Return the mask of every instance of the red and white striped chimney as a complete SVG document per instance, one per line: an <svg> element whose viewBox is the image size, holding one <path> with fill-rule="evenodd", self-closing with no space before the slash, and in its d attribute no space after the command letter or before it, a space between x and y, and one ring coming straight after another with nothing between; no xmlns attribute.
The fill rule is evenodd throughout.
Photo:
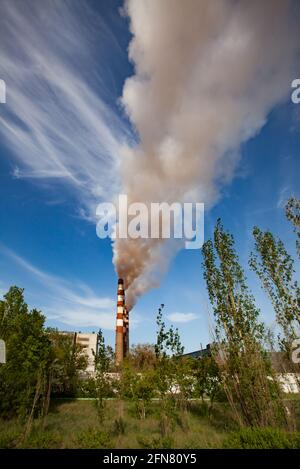
<svg viewBox="0 0 300 469"><path fill-rule="evenodd" d="M116 331L115 355L117 365L123 362L124 355L124 319L125 301L124 284L123 279L118 279L117 303L117 308Z"/></svg>

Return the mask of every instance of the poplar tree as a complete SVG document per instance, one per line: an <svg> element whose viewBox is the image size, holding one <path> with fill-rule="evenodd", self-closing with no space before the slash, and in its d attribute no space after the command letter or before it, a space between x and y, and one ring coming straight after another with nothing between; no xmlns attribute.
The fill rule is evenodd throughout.
<svg viewBox="0 0 300 469"><path fill-rule="evenodd" d="M179 385L180 377L183 371L182 366L184 363L181 358L184 348L181 343L178 329L167 329L163 317L163 312L164 304L161 304L158 313L156 322L157 324L157 338L155 346L156 362L155 366L156 384L160 399L160 429L162 437L167 436L172 430L178 417L176 411L176 404L179 397L183 396Z"/></svg>
<svg viewBox="0 0 300 469"><path fill-rule="evenodd" d="M255 241L255 252L250 255L249 265L258 276L264 289L272 302L276 315L276 319L283 332L283 337L279 337L280 344L282 349L289 353L292 340L297 337L297 329L300 325L300 289L298 283L294 279L294 262L292 258L288 253L283 243L280 239L276 239L270 231L263 232L257 226L253 230L253 234Z"/></svg>
<svg viewBox="0 0 300 469"><path fill-rule="evenodd" d="M299 258L300 258L300 200L295 198L296 197L293 197L288 200L286 207L286 215L289 220L294 226L294 231L297 235L296 246Z"/></svg>
<svg viewBox="0 0 300 469"><path fill-rule="evenodd" d="M95 365L96 375L95 379L96 397L96 405L99 422L103 423L105 416L105 398L108 397L111 391L111 382L108 374L110 367L112 358L110 348L106 347L104 338L101 328L98 333L97 350L97 354L95 354Z"/></svg>
<svg viewBox="0 0 300 469"><path fill-rule="evenodd" d="M213 351L220 370L220 375L225 393L239 423L241 424L262 426L275 424L278 418L284 418L284 413L280 398L280 391L276 381L273 376L270 362L264 350L265 329L263 325L259 320L259 310L256 306L254 299L247 286L245 276L234 247L234 240L232 235L224 229L220 220L218 220L214 231L214 239L203 243L203 268L209 296L213 309L215 320L215 330L216 344Z"/></svg>

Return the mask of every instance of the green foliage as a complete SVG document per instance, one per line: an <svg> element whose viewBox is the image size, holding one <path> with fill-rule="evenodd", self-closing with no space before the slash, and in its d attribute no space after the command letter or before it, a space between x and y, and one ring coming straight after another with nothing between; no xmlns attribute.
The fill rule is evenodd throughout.
<svg viewBox="0 0 300 469"><path fill-rule="evenodd" d="M153 368L155 364L156 357L154 345L150 344L138 344L131 347L129 356L130 362L136 371L142 371L146 369Z"/></svg>
<svg viewBox="0 0 300 469"><path fill-rule="evenodd" d="M97 354L95 357L95 366L96 370L95 383L95 390L97 399L96 401L96 405L99 422L103 423L105 416L105 401L104 399L112 394L112 384L108 374L111 365L112 359L111 349L105 346L104 336L100 328L98 335Z"/></svg>
<svg viewBox="0 0 300 469"><path fill-rule="evenodd" d="M195 390L194 394L198 397L199 395L203 402L205 397L209 398L209 414L217 396L221 394L221 378L219 368L216 361L214 356L208 355L203 357L199 360L195 360L194 365L194 375L196 379Z"/></svg>
<svg viewBox="0 0 300 469"><path fill-rule="evenodd" d="M97 354L96 356L95 354L95 367L97 372L101 372L105 373L108 372L112 364L114 357L113 358L111 347L106 346L105 343L104 336L101 329L100 329L98 333Z"/></svg>
<svg viewBox="0 0 300 469"><path fill-rule="evenodd" d="M62 443L63 438L61 434L56 431L52 431L46 430L38 427L33 429L29 436L19 446L23 448L40 449L60 448Z"/></svg>
<svg viewBox="0 0 300 469"><path fill-rule="evenodd" d="M59 333L56 329L44 329L44 317L41 312L34 309L30 311L24 300L23 288L11 287L0 303L0 337L5 340L7 351L7 363L0 367L0 416L10 418L16 415L28 418L25 438L29 434L33 418L38 415L45 415L48 411L51 393L70 396L75 395L80 381L80 373L86 368L87 359L80 346L75 344L72 335Z"/></svg>
<svg viewBox="0 0 300 469"><path fill-rule="evenodd" d="M176 357L171 359L172 365L174 368L175 379L174 388L174 397L177 407L182 410L186 411L188 407L188 399L193 395L195 386L194 369L194 365L195 359L188 357Z"/></svg>
<svg viewBox="0 0 300 469"><path fill-rule="evenodd" d="M17 414L23 416L29 413L35 396L37 406L35 407L40 409L41 397L45 388L47 369L51 360L51 343L44 331L44 317L40 312L35 309L29 311L28 307L24 300L23 289L16 287L12 287L0 302L0 337L4 339L6 343L7 355L7 364L0 366L0 416L12 417Z"/></svg>
<svg viewBox="0 0 300 469"><path fill-rule="evenodd" d="M62 443L63 437L58 431L48 430L43 428L39 419L35 424L30 434L24 439L24 434L22 430L22 426L18 423L14 426L6 430L5 428L1 429L0 434L0 449L19 448L31 448L38 449L57 448L61 447Z"/></svg>
<svg viewBox="0 0 300 469"><path fill-rule="evenodd" d="M223 446L224 448L245 449L300 449L300 432L290 433L274 428L260 428L254 427L252 428L244 428L229 435L224 442Z"/></svg>
<svg viewBox="0 0 300 469"><path fill-rule="evenodd" d="M153 411L147 419L137 422L136 417L131 411L131 403L125 403L123 423L125 431L116 430L114 422L117 411L117 401L109 401L107 407L107 419L104 426L99 426L93 403L89 401L58 400L53 402L44 427L42 420L35 420L31 434L27 440L23 441L23 431L21 422L17 419L6 421L0 421L0 447L13 448L27 447L64 448L101 448L155 448L223 448L223 441L229 437L238 430L237 426L233 421L233 413L227 403L216 403L209 418L207 414L206 404L198 401L193 401L187 413L188 427L183 427L178 421L172 433L164 437L159 434L157 425L161 413L154 414L155 407L159 410L161 404L157 401L153 402ZM299 441L299 433L284 433L289 438ZM281 447L281 441L272 442L273 447ZM258 442L252 440L246 444L256 446ZM226 447L239 445L235 442L230 444L226 443ZM293 400L299 401L299 397L293 395ZM271 439L268 434L265 439Z"/></svg>
<svg viewBox="0 0 300 469"><path fill-rule="evenodd" d="M263 426L271 425L280 420L284 419L284 409L280 396L279 386L274 379L269 380L273 375L270 363L264 351L265 332L264 327L258 320L259 312L253 297L248 289L245 276L234 248L234 240L232 235L224 230L220 220L218 220L214 233L214 241L208 240L203 246L203 262L204 274L211 303L213 307L216 324L215 333L218 344L215 353L215 358L218 364L223 388L240 424Z"/></svg>
<svg viewBox="0 0 300 469"><path fill-rule="evenodd" d="M289 353L291 341L298 335L294 325L300 325L300 289L298 283L293 279L294 271L294 263L291 257L286 250L284 244L280 239L276 240L270 231L262 232L259 228L255 227L253 233L255 240L255 249L256 253L251 254L249 263L251 267L261 280L262 285L272 302L276 315L277 322L280 326L283 332L283 337L279 338L283 350Z"/></svg>
<svg viewBox="0 0 300 469"><path fill-rule="evenodd" d="M78 396L76 397L89 398L94 398L96 395L96 386L95 379L92 377L87 377L86 379L82 380L78 383L76 395Z"/></svg>
<svg viewBox="0 0 300 469"><path fill-rule="evenodd" d="M114 448L114 442L111 436L108 432L97 430L99 429L91 428L81 432L77 437L76 441L77 445L75 446L85 449L93 449L110 448Z"/></svg>
<svg viewBox="0 0 300 469"><path fill-rule="evenodd" d="M155 374L153 368L145 369L141 372L137 372L130 361L126 361L124 365L120 377L119 386L122 386L122 394L124 398L133 402L134 404L137 416L141 419L145 419L149 409L151 401L155 394L154 386L155 380Z"/></svg>
<svg viewBox="0 0 300 469"><path fill-rule="evenodd" d="M172 325L168 331L163 320L162 312L165 304L161 304L158 313L156 321L158 327L157 334L157 340L155 346L155 352L157 357L160 358L165 356L169 353L173 356L179 356L183 354L184 348L181 343L179 333L177 328L174 330Z"/></svg>
<svg viewBox="0 0 300 469"><path fill-rule="evenodd" d="M209 239L203 246L203 255L204 259L203 263L204 273L210 300L213 306L216 323L216 336L218 340L224 339L229 341L237 347L243 348L243 339L250 336L259 343L263 339L264 329L262 324L258 322L259 311L255 305L254 298L249 292L243 270L239 263L238 257L234 249L234 240L232 235L224 230L220 220L218 220L214 232L214 243ZM219 266L217 266L217 257L219 261Z"/></svg>
<svg viewBox="0 0 300 469"><path fill-rule="evenodd" d="M300 200L293 197L288 200L286 207L286 215L289 220L294 226L294 230L297 236L296 245L299 258L300 258Z"/></svg>
<svg viewBox="0 0 300 469"><path fill-rule="evenodd" d="M72 333L61 333L56 329L47 328L46 332L51 342L52 350L52 360L48 371L51 379L51 390L53 395L71 397L76 395L81 383L81 373L84 372L87 366L87 358L81 345L74 342L74 337Z"/></svg>
<svg viewBox="0 0 300 469"><path fill-rule="evenodd" d="M0 433L0 449L8 449L15 448L20 440L21 436L20 431L13 429L12 429L5 431L6 430L2 430Z"/></svg>
<svg viewBox="0 0 300 469"><path fill-rule="evenodd" d="M180 402L181 407L187 408L187 397L191 384L189 377L189 361L183 360L182 356L184 349L181 343L178 329L174 330L172 326L167 330L163 319L162 312L164 307L163 303L158 311L157 320L157 339L155 347L156 358L155 369L155 387L158 393L160 400L160 415L159 430L163 438L170 435L174 428L175 424L178 419L178 411L177 406Z"/></svg>
<svg viewBox="0 0 300 469"><path fill-rule="evenodd" d="M174 440L171 436L165 437L149 437L139 436L138 435L137 440L141 448L148 449L169 449L174 447Z"/></svg>

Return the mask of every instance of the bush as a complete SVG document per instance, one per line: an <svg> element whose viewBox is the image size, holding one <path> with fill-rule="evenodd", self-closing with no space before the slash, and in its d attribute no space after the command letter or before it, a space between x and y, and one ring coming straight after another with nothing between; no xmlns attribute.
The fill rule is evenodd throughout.
<svg viewBox="0 0 300 469"><path fill-rule="evenodd" d="M7 431L4 431L0 433L0 449L7 449L14 448L17 446L19 438L20 438L20 432L19 432L15 430L11 430Z"/></svg>
<svg viewBox="0 0 300 469"><path fill-rule="evenodd" d="M157 437L149 438L141 436L137 438L138 442L142 449L169 449L174 448L174 440L170 437L162 437L164 438Z"/></svg>
<svg viewBox="0 0 300 469"><path fill-rule="evenodd" d="M91 428L91 429L82 432L78 435L77 440L77 445L82 448L87 449L112 448L115 446L113 439L112 441L110 434L106 432Z"/></svg>
<svg viewBox="0 0 300 469"><path fill-rule="evenodd" d="M261 428L254 427L250 428L245 428L233 433L226 438L223 444L223 448L250 449L296 449L300 448L300 432L290 433L278 429L268 428Z"/></svg>
<svg viewBox="0 0 300 469"><path fill-rule="evenodd" d="M38 429L34 429L30 435L26 438L25 442L20 444L20 447L24 448L39 449L45 449L60 448L62 444L62 438L57 432L49 431Z"/></svg>
<svg viewBox="0 0 300 469"><path fill-rule="evenodd" d="M79 381L76 394L76 397L88 397L95 398L96 396L96 390L95 379L93 378L87 378Z"/></svg>

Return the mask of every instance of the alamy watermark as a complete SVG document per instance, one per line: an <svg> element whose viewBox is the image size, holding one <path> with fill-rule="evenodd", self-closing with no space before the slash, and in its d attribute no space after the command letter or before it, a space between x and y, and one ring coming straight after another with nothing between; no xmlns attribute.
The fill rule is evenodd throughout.
<svg viewBox="0 0 300 469"><path fill-rule="evenodd" d="M140 202L128 203L128 198L126 194L120 194L118 198L117 204L109 203L100 203L96 210L96 214L99 219L96 229L98 237L102 239L109 237L113 239L172 239L180 239L184 240L186 249L198 249L202 247L204 240L204 203L185 202L185 203L174 202L170 204L166 202L159 203L155 202L146 204Z"/></svg>
<svg viewBox="0 0 300 469"><path fill-rule="evenodd" d="M296 79L294 79L291 84L291 86L294 90L291 95L291 99L294 104L299 104L300 102L300 78Z"/></svg>
<svg viewBox="0 0 300 469"><path fill-rule="evenodd" d="M0 103L4 104L5 102L6 104L6 84L4 80L0 79Z"/></svg>

